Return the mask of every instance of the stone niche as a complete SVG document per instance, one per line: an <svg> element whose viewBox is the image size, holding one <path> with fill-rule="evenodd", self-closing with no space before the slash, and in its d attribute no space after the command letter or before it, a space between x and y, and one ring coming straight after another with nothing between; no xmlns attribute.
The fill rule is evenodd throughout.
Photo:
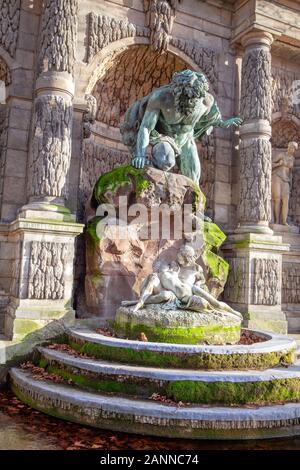
<svg viewBox="0 0 300 470"><path fill-rule="evenodd" d="M169 83L174 72L193 67L177 55L167 50L162 54L156 52L149 46L140 44L127 47L111 55L108 60L103 60L103 67L99 73L98 79L92 87L91 94L96 100L95 120L91 127L91 136L84 140L80 177L79 198L79 215L80 221L87 222L86 206L98 178L102 175L130 162L130 156L126 148L122 145L119 127L122 123L125 112L133 102L149 93L154 89ZM206 213L209 217L214 218L214 191L216 156L216 145L214 133L197 143L202 169L201 181L200 185L206 198ZM95 312L94 308L90 308L90 300L85 298L83 287L86 267L85 258L85 241L83 237L78 243L76 277L79 280L76 287L77 311L80 316ZM214 92L213 85L210 90Z"/></svg>

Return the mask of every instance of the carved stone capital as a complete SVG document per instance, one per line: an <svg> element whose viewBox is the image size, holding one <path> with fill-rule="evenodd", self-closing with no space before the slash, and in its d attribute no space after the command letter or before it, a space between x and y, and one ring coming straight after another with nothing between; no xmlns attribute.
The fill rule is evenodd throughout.
<svg viewBox="0 0 300 470"><path fill-rule="evenodd" d="M73 99L75 90L75 85L74 81L72 77L69 73L65 73L59 72L60 73L51 72L47 72L40 75L36 82L36 96L52 94L66 95L65 98Z"/></svg>
<svg viewBox="0 0 300 470"><path fill-rule="evenodd" d="M265 48L270 49L274 39L271 33L263 31L258 30L256 31L252 31L247 33L241 38L241 42L242 46L246 49L257 48Z"/></svg>
<svg viewBox="0 0 300 470"><path fill-rule="evenodd" d="M246 122L241 126L239 130L240 134L241 137L246 139L258 137L263 138L270 139L270 138L272 134L272 129L269 121L265 119L259 119L253 122Z"/></svg>

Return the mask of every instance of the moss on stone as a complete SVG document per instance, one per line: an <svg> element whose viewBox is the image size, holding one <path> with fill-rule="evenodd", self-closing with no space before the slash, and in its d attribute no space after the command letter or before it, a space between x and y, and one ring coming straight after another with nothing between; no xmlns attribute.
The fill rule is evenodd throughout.
<svg viewBox="0 0 300 470"><path fill-rule="evenodd" d="M206 244L209 249L219 249L226 239L226 236L222 231L215 223L207 222L205 220L204 225L204 240Z"/></svg>
<svg viewBox="0 0 300 470"><path fill-rule="evenodd" d="M222 244L226 239L226 235L222 231L215 223L204 222L204 230L203 228L204 235L205 249L203 254L203 258L205 263L209 270L209 277L218 279L221 285L224 285L227 279L229 270L229 263L217 254L219 249Z"/></svg>
<svg viewBox="0 0 300 470"><path fill-rule="evenodd" d="M180 327L174 328L166 328L159 326L152 326L140 324L122 323L114 322L113 327L114 331L120 336L131 339L137 339L142 332L146 335L149 341L178 344L197 344L201 343L212 344L218 344L235 343L239 341L241 329L240 325L233 326L215 325L208 324L208 325L189 328Z"/></svg>
<svg viewBox="0 0 300 470"><path fill-rule="evenodd" d="M219 404L228 405L233 404L237 405L250 404L258 404L299 401L300 397L300 379L292 378L288 379L281 379L268 381L250 382L217 382L183 381L170 382L165 389L166 396L177 401L185 401L194 403L209 404Z"/></svg>
<svg viewBox="0 0 300 470"><path fill-rule="evenodd" d="M128 184L133 184L137 197L141 194L143 190L149 189L151 182L144 177L145 171L144 169L136 169L130 165L123 165L116 168L111 171L101 175L95 185L93 194L93 198L97 204L106 203L108 202L107 193L115 193L119 188Z"/></svg>
<svg viewBox="0 0 300 470"><path fill-rule="evenodd" d="M67 381L71 381L78 386L83 389L105 393L111 393L123 395L138 396L142 398L150 397L153 393L157 393L177 402L181 401L190 403L205 404L234 405L257 404L300 401L300 378L275 379L268 381L242 382L224 382L218 381L212 382L189 380L179 380L175 381L165 380L155 380L150 378L127 375L119 376L93 373L69 366L58 364L54 361L49 364L47 360L41 358L38 364L40 367L47 368L47 372L60 376Z"/></svg>
<svg viewBox="0 0 300 470"><path fill-rule="evenodd" d="M77 351L94 357L117 362L165 368L173 368L215 370L219 369L228 370L255 369L264 369L276 366L282 363L287 364L292 364L294 359L294 351L251 354L223 354L201 353L196 354L178 353L160 352L145 350L136 350L129 348L107 346L100 344L69 339L70 346Z"/></svg>
<svg viewBox="0 0 300 470"><path fill-rule="evenodd" d="M100 241L100 239L97 233L97 228L98 224L103 218L104 217L96 216L89 221L87 225L86 232L91 242L93 247L97 246Z"/></svg>

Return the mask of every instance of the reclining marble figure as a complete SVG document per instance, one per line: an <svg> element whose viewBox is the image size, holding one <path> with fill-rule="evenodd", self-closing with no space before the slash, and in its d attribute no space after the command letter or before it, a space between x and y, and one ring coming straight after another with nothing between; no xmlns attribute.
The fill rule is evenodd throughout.
<svg viewBox="0 0 300 470"><path fill-rule="evenodd" d="M223 120L215 99L208 91L210 87L204 74L189 70L174 73L171 83L155 90L145 97L135 102L126 112L124 122L120 128L124 144L128 147L132 156L132 165L136 168L141 168L150 163L155 167L164 171L169 171L177 165L181 173L198 183L201 175L201 167L195 139L201 139L205 134L209 135L215 126L226 128L233 126L239 126L242 122L242 118L236 117L227 120ZM153 146L151 163L147 158L147 151L149 144Z"/></svg>
<svg viewBox="0 0 300 470"><path fill-rule="evenodd" d="M200 265L196 263L196 255L194 250L191 246L185 245L179 249L177 256L177 260L170 263L159 260L154 264L154 268L155 272L151 274L143 281L139 300L135 301L123 301L122 306L134 306L133 310L136 311L150 304L162 304L162 308L169 309L184 309L206 313L215 312L226 313L237 316L242 319L242 315L223 302L217 300L209 293L205 281L203 271Z"/></svg>

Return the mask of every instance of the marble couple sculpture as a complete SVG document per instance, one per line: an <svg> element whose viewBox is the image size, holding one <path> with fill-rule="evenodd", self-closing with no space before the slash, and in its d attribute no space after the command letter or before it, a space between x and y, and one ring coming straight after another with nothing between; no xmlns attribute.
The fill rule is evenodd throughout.
<svg viewBox="0 0 300 470"><path fill-rule="evenodd" d="M195 251L192 246L184 245L178 251L177 260L169 263L161 258L154 265L154 272L147 277L142 284L141 289L140 298L135 301L123 301L122 306L134 306L132 310L136 311L150 304L161 304L161 307L168 310L178 308L202 312L228 313L242 319L242 315L229 307L226 303L219 301L212 296L208 291L202 267L196 261L197 257Z"/></svg>
<svg viewBox="0 0 300 470"><path fill-rule="evenodd" d="M201 175L201 167L195 140L211 133L214 126L227 128L240 125L242 121L238 116L224 121L214 98L208 91L210 87L205 75L189 70L174 73L171 83L161 87L134 103L125 114L124 122L120 128L124 144L128 147L132 156L132 165L136 168L143 168L149 161L147 157L147 150L150 143L152 147L152 158L151 162L153 166L167 172L177 165L181 173L198 183Z"/></svg>
<svg viewBox="0 0 300 470"><path fill-rule="evenodd" d="M123 301L121 306L117 311L114 326L118 334L128 337L135 338L145 332L148 339L156 341L186 343L199 343L203 342L212 344L233 343L239 341L242 315L223 302L216 299L208 290L202 268L196 261L197 256L192 246L184 244L179 248L176 260L168 261L162 256L153 265L154 272L148 275L142 284L139 299L134 301Z"/></svg>
<svg viewBox="0 0 300 470"><path fill-rule="evenodd" d="M121 307L117 310L114 327L119 334L134 338L143 332L150 340L172 342L184 342L233 343L239 340L242 315L232 309L226 304L217 300L208 290L202 268L196 261L197 257L193 247L184 243L178 251L176 260L164 260L163 255L156 260L153 267L154 271L148 275L141 285L140 299L133 301L123 301ZM181 173L192 180L198 185L201 172L201 168L195 140L211 132L214 126L226 127L239 125L242 121L237 117L223 121L214 97L208 93L209 87L206 77L202 74L187 70L175 73L170 84L162 87L133 104L126 113L124 123L121 128L124 143L129 147L132 157L132 166L142 170L147 163L163 171L169 171L177 165ZM146 157L149 143L152 147L152 155L150 160Z"/></svg>

